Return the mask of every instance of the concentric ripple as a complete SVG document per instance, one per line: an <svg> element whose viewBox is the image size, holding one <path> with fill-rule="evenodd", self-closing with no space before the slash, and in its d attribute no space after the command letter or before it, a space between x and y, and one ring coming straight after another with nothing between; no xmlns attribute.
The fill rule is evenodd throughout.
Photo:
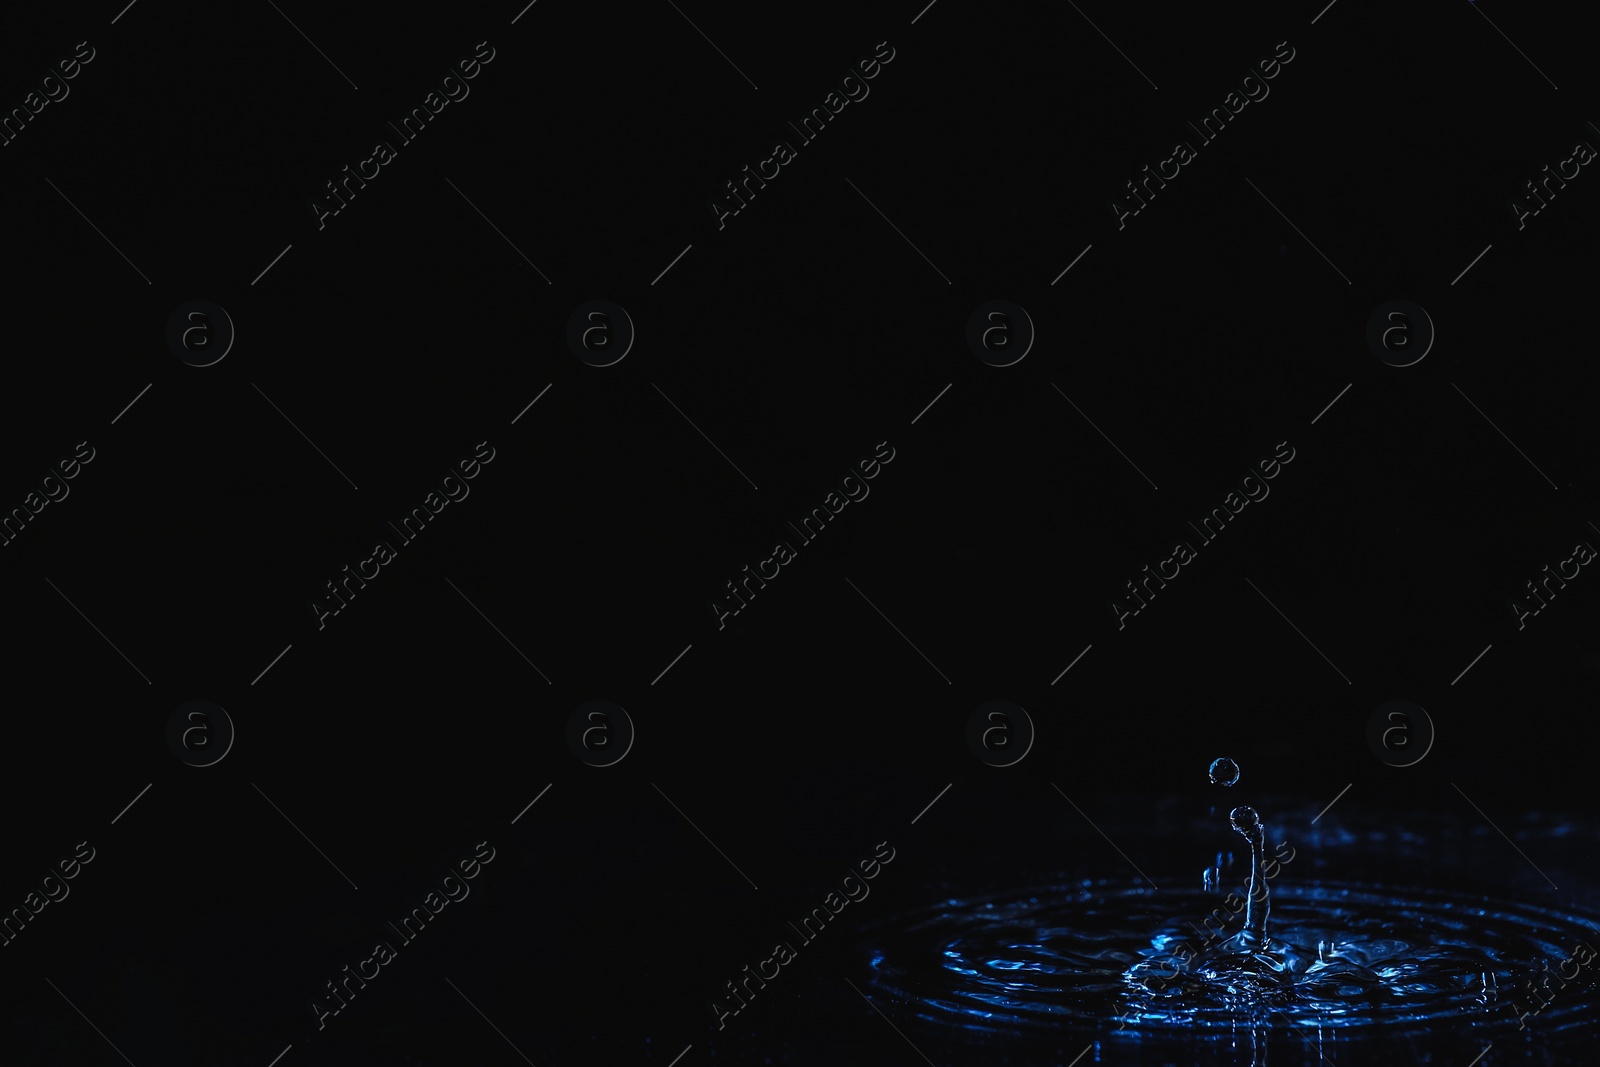
<svg viewBox="0 0 1600 1067"><path fill-rule="evenodd" d="M1547 909L1445 892L1332 882L1272 888L1272 922L1265 945L1239 935L1243 916L1230 916L1219 937L1219 897L1170 883L1156 889L1084 881L945 903L875 923L868 931L872 979L878 990L925 1020L982 1029L1050 1028L1112 1019L1122 1033L1232 1027L1247 1018L1301 1028L1416 1028L1450 1019L1516 1027L1519 1015L1539 1005L1522 990L1523 984L1571 955L1578 942L1600 943L1593 922ZM1578 1023L1595 976L1585 970L1527 1021L1530 1028L1550 1032Z"/></svg>

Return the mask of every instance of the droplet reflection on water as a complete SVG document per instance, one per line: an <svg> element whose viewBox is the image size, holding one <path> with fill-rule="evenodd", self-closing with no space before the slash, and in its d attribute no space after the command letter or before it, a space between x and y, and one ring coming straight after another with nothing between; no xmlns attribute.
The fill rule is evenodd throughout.
<svg viewBox="0 0 1600 1067"><path fill-rule="evenodd" d="M1542 961L1561 958L1592 929L1558 911L1423 888L1398 890L1343 882L1293 884L1282 878L1273 884L1273 923L1266 948L1232 971L1222 965L1221 941L1241 923L1205 891L1168 882L1158 890L1103 881L1042 885L990 897L961 899L871 924L871 963L874 985L924 1019L984 1029L1090 1027L1107 1020L1124 1033L1225 1028L1262 1013L1297 1027L1425 1029L1441 1020L1498 1019L1515 1029L1515 1016L1491 995L1497 985L1538 970ZM1539 1028L1554 1031L1587 1019L1583 997L1559 998L1538 1015ZM1212 935L1223 925L1218 913L1229 922L1222 940Z"/></svg>
<svg viewBox="0 0 1600 1067"><path fill-rule="evenodd" d="M1119 1033L1239 1026L1276 1015L1294 1027L1407 1030L1446 1018L1509 1022L1497 995L1498 979L1526 973L1563 955L1590 927L1555 911L1420 888L1398 891L1347 882L1269 883L1294 854L1265 860L1266 825L1255 807L1238 805L1228 822L1251 846L1246 884L1215 902L1233 854L1204 869L1200 893L1186 887L1128 888L1087 880L972 901L954 900L909 919L880 921L871 963L879 990L904 1000L929 1021L958 1017L971 1028L1046 1027L1116 1021ZM1559 1029L1583 1018L1575 997L1541 1014L1543 1028ZM1237 763L1222 757L1210 766L1211 781L1229 787L1240 779Z"/></svg>

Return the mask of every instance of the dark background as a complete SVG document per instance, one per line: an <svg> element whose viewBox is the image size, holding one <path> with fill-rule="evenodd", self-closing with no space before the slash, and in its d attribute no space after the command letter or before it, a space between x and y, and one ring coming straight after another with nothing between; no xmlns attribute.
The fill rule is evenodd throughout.
<svg viewBox="0 0 1600 1067"><path fill-rule="evenodd" d="M840 980L856 962L841 937L719 1033L706 1001L881 840L899 850L859 918L1061 872L1135 877L1087 818L1153 877L1194 876L1217 841L1169 847L1158 829L1218 803L1204 767L1230 754L1270 824L1300 826L1349 785L1328 817L1435 826L1438 868L1345 870L1484 888L1555 907L1592 906L1592 717L1600 662L1588 568L1520 632L1506 600L1595 531L1591 240L1600 203L1587 168L1519 232L1508 200L1594 131L1592 64L1573 14L1464 3L1404 11L1381 6L970 5L646 5L496 4L323 9L141 2L7 15L0 104L9 109L82 39L98 54L0 155L7 205L1 507L10 510L81 440L96 457L0 554L9 693L0 907L10 909L83 839L97 859L1 953L7 1062L223 1064L311 1063L515 1063L643 1063L868 1061L918 1063L914 1051ZM472 889L320 1033L309 1002L482 839L498 851ZM1296 451L1270 490L1120 632L1109 601L1283 440ZM710 602L881 441L895 457L819 539L720 631ZM323 630L309 604L484 439L495 460ZM1023 763L989 769L966 747L967 716L992 697L1026 707L1038 737ZM567 716L591 697L625 706L638 736L624 763L592 769L566 746ZM166 747L167 716L191 698L221 704L238 731L225 763L189 768ZM1397 297L1425 306L1439 337L1422 363L1389 367L1365 343L1367 314ZM1395 697L1427 708L1438 735L1425 762L1395 770L1366 745L1367 716ZM986 366L964 342L970 312L993 297L1026 307L1038 336L1022 363ZM598 297L626 307L638 336L622 363L588 367L564 341L571 310ZM167 316L191 298L223 305L238 333L226 360L195 369L166 346ZM413 144L385 128L485 39L497 54ZM786 129L885 39L897 54L811 145ZM1212 145L1187 130L1282 40L1296 55ZM706 202L782 137L798 157L720 231ZM1199 155L1120 231L1109 201L1181 138ZM308 203L382 138L398 156L320 231ZM1563 887L1549 887L1486 819Z"/></svg>

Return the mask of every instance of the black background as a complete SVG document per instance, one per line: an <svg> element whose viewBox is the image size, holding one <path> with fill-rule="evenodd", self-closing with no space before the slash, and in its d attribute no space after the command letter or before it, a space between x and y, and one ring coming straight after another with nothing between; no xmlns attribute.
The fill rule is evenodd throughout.
<svg viewBox="0 0 1600 1067"><path fill-rule="evenodd" d="M1506 601L1596 532L1590 244L1599 203L1587 168L1519 231L1508 201L1594 131L1592 64L1573 14L1464 3L1400 10L1360 0L1306 6L1032 5L578 5L309 8L141 2L7 15L0 106L19 106L35 81L87 39L97 56L0 156L7 205L2 508L14 508L80 440L96 457L0 554L8 639L4 909L84 839L98 857L1 955L7 1062L225 1064L310 1063L515 1063L644 1063L864 1061L918 1063L915 1052L845 986L846 946L819 946L789 984L718 1032L706 1001L880 840L899 850L862 917L1057 871L1129 872L1084 815L1125 826L1115 845L1154 877L1193 876L1214 842L1174 851L1140 839L1139 821L1216 804L1204 766L1224 753L1300 827L1329 800L1389 821L1499 827L1550 875L1580 867L1595 845L1589 729L1600 665L1588 568L1521 631ZM498 850L471 893L319 1033L310 1001L481 839ZM1121 631L1108 603L1281 441L1296 450L1270 490ZM470 489L320 631L310 602L481 440L496 451ZM855 102L720 231L707 203L882 40L896 52ZM882 441L895 450L870 489L720 631L710 602ZM1296 53L1253 104L1119 231L1110 203L1282 40ZM496 58L322 230L308 204L485 39ZM1592 900L1566 876L1555 891L1497 834L1438 849L1482 884L1557 908ZM1038 740L1017 767L988 769L965 746L966 717L992 697L1027 708ZM567 715L591 697L626 707L638 740L616 767L585 767L565 745ZM226 707L238 736L225 762L192 769L165 746L167 716L197 697ZM1438 736L1424 763L1391 769L1365 743L1371 709L1399 697L1427 708ZM1395 369L1366 346L1367 314L1391 298L1425 306L1439 335L1426 360ZM626 360L596 369L566 347L567 315L595 297L625 306L638 331ZM226 360L195 369L166 347L167 315L191 298L225 306L238 332ZM994 297L1025 306L1038 334L1023 362L995 369L966 347L967 316ZM1575 813L1580 832L1537 838L1553 813Z"/></svg>

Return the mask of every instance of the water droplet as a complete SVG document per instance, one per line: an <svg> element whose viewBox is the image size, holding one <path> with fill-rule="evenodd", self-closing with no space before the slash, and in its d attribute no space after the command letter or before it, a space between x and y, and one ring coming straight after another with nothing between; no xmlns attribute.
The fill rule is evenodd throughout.
<svg viewBox="0 0 1600 1067"><path fill-rule="evenodd" d="M1216 759L1210 766L1209 771L1210 781L1214 784L1231 787L1239 780L1240 772L1238 765L1231 759L1224 757Z"/></svg>
<svg viewBox="0 0 1600 1067"><path fill-rule="evenodd" d="M1213 892L1217 889L1216 880L1217 871L1213 868L1208 868L1203 871L1203 889L1208 892Z"/></svg>

